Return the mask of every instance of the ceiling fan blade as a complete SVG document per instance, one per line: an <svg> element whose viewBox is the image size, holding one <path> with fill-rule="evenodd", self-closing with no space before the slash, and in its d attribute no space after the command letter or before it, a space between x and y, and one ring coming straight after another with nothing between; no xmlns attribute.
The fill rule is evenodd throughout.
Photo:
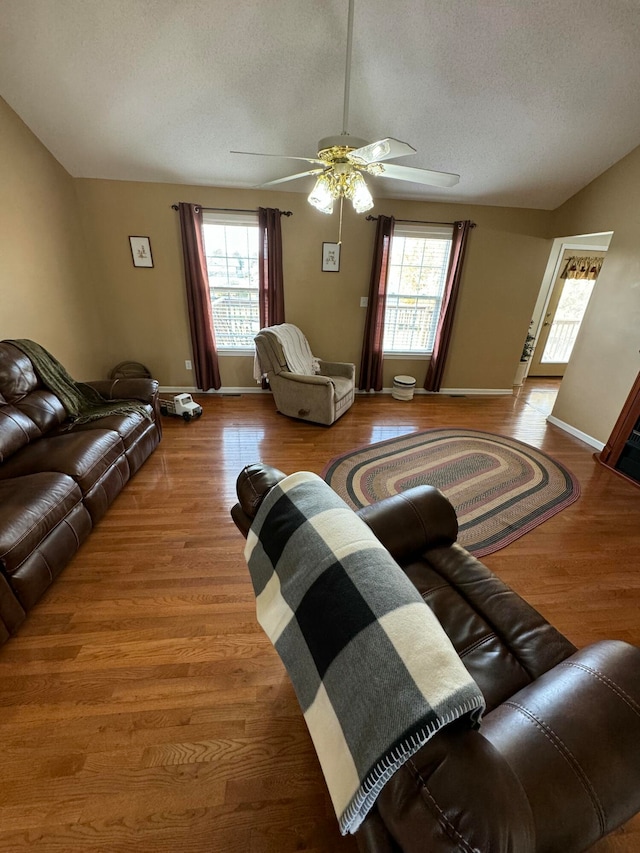
<svg viewBox="0 0 640 853"><path fill-rule="evenodd" d="M374 176L377 177L385 177L400 180L423 184L444 187L451 187L457 185L461 177L456 174L430 170L408 167L392 164L380 164L381 171Z"/></svg>
<svg viewBox="0 0 640 853"><path fill-rule="evenodd" d="M275 154L256 152L234 151L229 152L233 154L242 154L252 156L257 156L278 157L286 159L292 159L301 160L305 162L325 165L323 161L316 158L297 157L297 156Z"/></svg>
<svg viewBox="0 0 640 853"><path fill-rule="evenodd" d="M348 159L359 164L367 165L394 158L408 155L417 152L410 144L391 138L386 138L361 147L351 152L347 155Z"/></svg>
<svg viewBox="0 0 640 853"><path fill-rule="evenodd" d="M317 175L325 171L325 169L313 169L308 171L269 181L260 185L261 188L267 187L286 182L313 175Z"/></svg>

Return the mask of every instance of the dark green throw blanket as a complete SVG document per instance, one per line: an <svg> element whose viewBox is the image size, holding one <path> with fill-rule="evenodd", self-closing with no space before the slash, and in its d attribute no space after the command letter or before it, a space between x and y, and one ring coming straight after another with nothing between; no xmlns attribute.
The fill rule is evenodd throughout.
<svg viewBox="0 0 640 853"><path fill-rule="evenodd" d="M8 341L29 357L42 384L59 398L72 423L86 423L109 415L139 413L150 420L151 418L148 410L143 403L129 400L107 400L89 385L74 381L64 367L42 346L28 339L20 339Z"/></svg>

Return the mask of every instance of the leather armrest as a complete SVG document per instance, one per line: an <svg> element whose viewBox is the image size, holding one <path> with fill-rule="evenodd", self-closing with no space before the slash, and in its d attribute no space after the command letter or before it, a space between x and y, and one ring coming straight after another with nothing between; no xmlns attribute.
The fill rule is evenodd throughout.
<svg viewBox="0 0 640 853"><path fill-rule="evenodd" d="M264 497L272 487L287 476L281 471L271 466L261 463L255 463L244 467L236 480L236 491L238 498L238 503L231 510L232 518L241 532L246 538L251 524Z"/></svg>
<svg viewBox="0 0 640 853"><path fill-rule="evenodd" d="M436 488L428 485L421 485L383 499L372 505L361 508L357 513L367 524L397 562L402 562L415 555L423 553L427 549L451 545L455 542L458 530L458 523L454 508L445 496Z"/></svg>
<svg viewBox="0 0 640 853"><path fill-rule="evenodd" d="M156 379L140 378L133 378L110 380L100 380L84 383L100 393L106 400L117 399L133 399L153 405L157 397L159 384Z"/></svg>
<svg viewBox="0 0 640 853"><path fill-rule="evenodd" d="M393 775L378 797L377 807L387 830L404 853L452 853L488 851L492 853L533 853L537 850L531 810L522 786L509 764L480 732L469 729L467 723L460 721L448 726L437 734Z"/></svg>
<svg viewBox="0 0 640 853"><path fill-rule="evenodd" d="M600 838L632 817L640 808L640 649L619 641L602 641L579 651L512 696L484 718L481 731L510 765L525 790L532 809L536 829L537 849L573 853L586 850Z"/></svg>
<svg viewBox="0 0 640 853"><path fill-rule="evenodd" d="M376 806L374 806L368 814L355 835L360 853L402 853L401 849L395 842L385 825Z"/></svg>

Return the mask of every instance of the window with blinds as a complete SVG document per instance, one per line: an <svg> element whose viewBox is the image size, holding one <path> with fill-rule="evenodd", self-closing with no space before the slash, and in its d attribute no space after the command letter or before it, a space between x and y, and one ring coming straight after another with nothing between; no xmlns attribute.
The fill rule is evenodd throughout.
<svg viewBox="0 0 640 853"><path fill-rule="evenodd" d="M258 213L236 213L204 210L203 215L203 227L206 259L217 349L222 350L254 349L254 337L259 330L259 312L258 297L259 287L258 264Z"/></svg>
<svg viewBox="0 0 640 853"><path fill-rule="evenodd" d="M443 295L452 241L452 226L439 226L404 223L396 223L392 240L387 287L383 349L385 353L397 355L421 355L431 353Z"/></svg>

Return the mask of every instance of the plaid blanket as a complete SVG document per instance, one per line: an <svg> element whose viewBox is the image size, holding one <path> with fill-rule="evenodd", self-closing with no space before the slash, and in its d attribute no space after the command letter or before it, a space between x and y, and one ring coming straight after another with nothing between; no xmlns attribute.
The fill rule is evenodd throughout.
<svg viewBox="0 0 640 853"><path fill-rule="evenodd" d="M284 662L296 692L324 774L342 833L355 832L392 774L443 726L466 715L470 725L478 725L485 704L482 696L435 617L413 585L370 530L322 479L306 471L285 478L266 495L249 533L245 553L256 596L257 618Z"/></svg>

